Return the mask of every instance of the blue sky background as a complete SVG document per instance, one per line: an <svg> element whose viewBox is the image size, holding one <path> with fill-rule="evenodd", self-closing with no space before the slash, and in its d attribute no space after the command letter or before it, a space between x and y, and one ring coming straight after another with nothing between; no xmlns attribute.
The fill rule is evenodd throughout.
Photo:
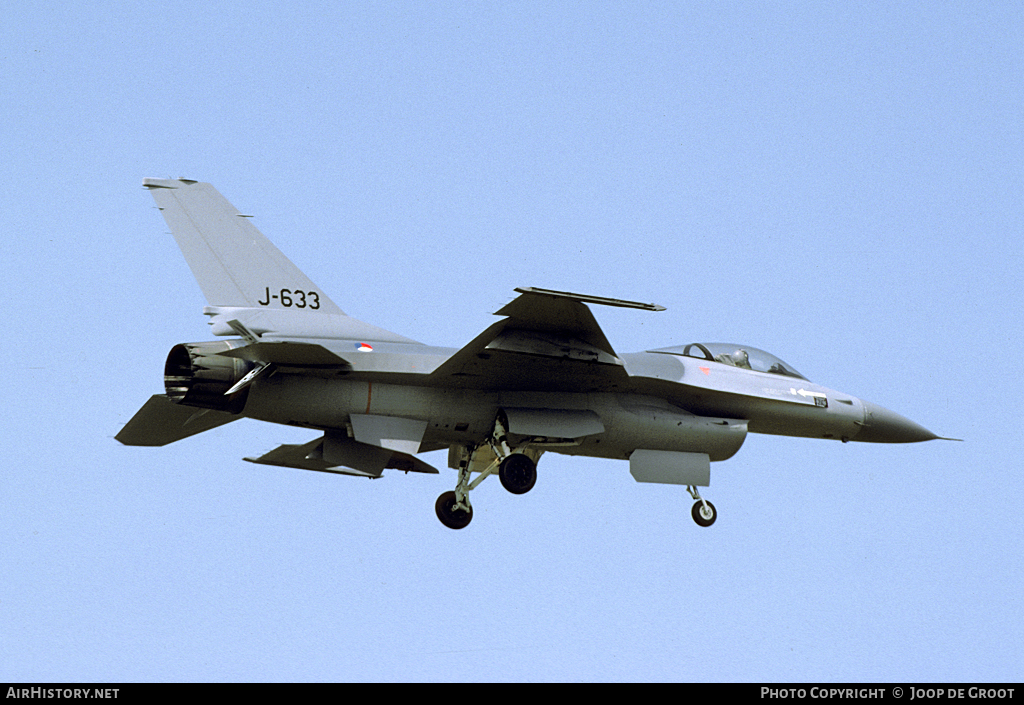
<svg viewBox="0 0 1024 705"><path fill-rule="evenodd" d="M0 291L4 304L0 496L0 681L386 680L1019 681L1024 678L1021 423L1024 7L1018 2L412 3L33 3L14 3L0 25L0 154ZM774 352L813 380L886 406L957 442L888 446L751 435L736 458L714 466L708 496L721 513L711 530L695 526L684 488L635 484L626 463L546 455L535 490L517 498L490 480L474 493L474 523L459 533L444 528L433 514L436 495L455 486L455 472L366 480L252 465L240 458L314 437L309 431L242 421L161 449L124 448L112 438L149 396L162 391L162 363L172 344L210 338L200 310L205 302L141 180L180 176L212 182L349 314L431 344L461 346L479 333L521 285L657 302L665 313L595 308L609 340L622 352L711 340L743 342Z"/></svg>

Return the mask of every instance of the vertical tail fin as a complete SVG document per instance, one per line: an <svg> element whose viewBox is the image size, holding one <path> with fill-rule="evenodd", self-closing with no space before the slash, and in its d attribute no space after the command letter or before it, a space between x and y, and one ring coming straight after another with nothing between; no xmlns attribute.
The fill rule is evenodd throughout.
<svg viewBox="0 0 1024 705"><path fill-rule="evenodd" d="M262 309L285 309L344 315L342 310L285 256L243 215L210 184L184 179L166 180L148 178L142 183L152 194L185 258L209 303L214 306Z"/></svg>

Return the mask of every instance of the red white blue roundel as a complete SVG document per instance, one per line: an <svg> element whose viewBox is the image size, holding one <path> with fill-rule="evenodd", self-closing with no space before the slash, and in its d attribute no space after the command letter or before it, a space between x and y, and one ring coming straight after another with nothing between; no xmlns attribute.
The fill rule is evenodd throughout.
<svg viewBox="0 0 1024 705"><path fill-rule="evenodd" d="M357 343L355 346L358 351L369 352L373 350L372 346L366 343Z"/></svg>

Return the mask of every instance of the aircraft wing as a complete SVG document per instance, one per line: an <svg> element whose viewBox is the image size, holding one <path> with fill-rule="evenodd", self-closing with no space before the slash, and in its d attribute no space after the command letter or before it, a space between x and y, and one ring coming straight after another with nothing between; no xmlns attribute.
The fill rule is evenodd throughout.
<svg viewBox="0 0 1024 705"><path fill-rule="evenodd" d="M516 288L520 295L495 314L507 317L494 324L441 365L431 376L447 385L460 387L515 390L543 388L554 391L597 391L625 381L628 376L621 361L586 304L591 303L656 311L665 309L656 305L534 288Z"/></svg>

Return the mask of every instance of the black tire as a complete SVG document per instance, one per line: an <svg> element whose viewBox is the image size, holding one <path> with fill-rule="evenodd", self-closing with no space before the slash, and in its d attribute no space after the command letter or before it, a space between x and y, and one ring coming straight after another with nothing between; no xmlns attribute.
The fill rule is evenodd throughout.
<svg viewBox="0 0 1024 705"><path fill-rule="evenodd" d="M499 478L504 488L512 494L524 494L533 488L537 480L536 463L527 456L521 453L513 453L502 461L499 468Z"/></svg>
<svg viewBox="0 0 1024 705"><path fill-rule="evenodd" d="M456 498L454 491L449 491L440 495L435 504L435 510L438 517L442 524L451 529L461 529L466 527L472 519L472 507L467 511L455 508Z"/></svg>
<svg viewBox="0 0 1024 705"><path fill-rule="evenodd" d="M703 511L704 501L697 501L693 506L691 513L694 520L699 526L706 527L711 526L717 518L717 511L711 502L706 502L711 514L710 517L705 517Z"/></svg>

